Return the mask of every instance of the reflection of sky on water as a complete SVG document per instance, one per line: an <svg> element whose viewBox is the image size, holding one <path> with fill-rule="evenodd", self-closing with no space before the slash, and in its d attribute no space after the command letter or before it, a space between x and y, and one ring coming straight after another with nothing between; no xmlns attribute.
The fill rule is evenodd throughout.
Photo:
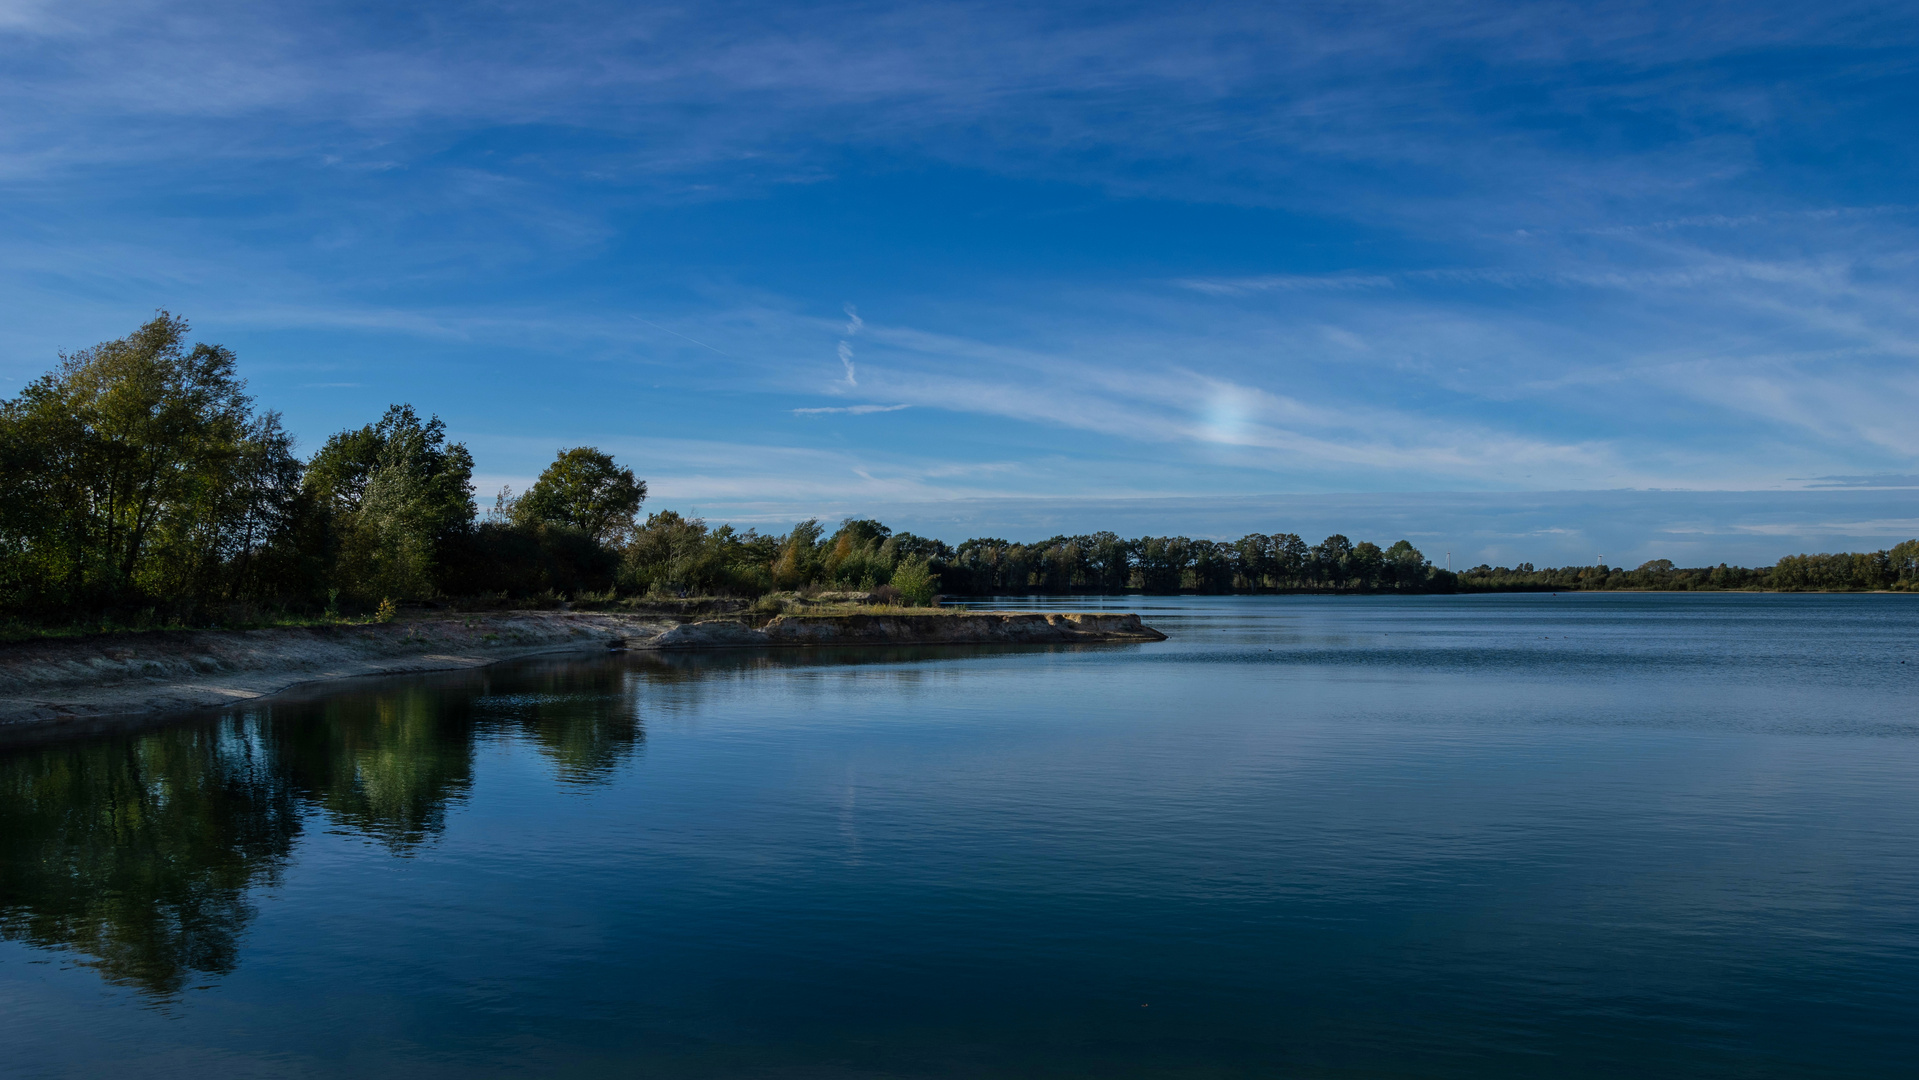
<svg viewBox="0 0 1919 1080"><path fill-rule="evenodd" d="M1133 598L1171 640L1146 646L714 651L535 660L474 672L390 680L143 732L0 752L0 1034L29 1070L181 1072L458 1072L476 1060L535 1071L756 1072L846 1062L862 1071L1030 1073L1343 1068L1363 1074L1754 1075L1818 1071L1891 1076L1915 1048L1919 799L1912 597L1550 596L1443 598Z"/></svg>

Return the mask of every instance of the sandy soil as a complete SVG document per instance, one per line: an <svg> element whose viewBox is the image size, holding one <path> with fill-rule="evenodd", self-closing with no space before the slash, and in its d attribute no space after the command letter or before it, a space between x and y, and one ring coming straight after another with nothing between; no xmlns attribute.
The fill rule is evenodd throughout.
<svg viewBox="0 0 1919 1080"><path fill-rule="evenodd" d="M680 624L673 618L556 612L507 613L406 619L387 624L227 631L158 632L0 645L0 729L62 724L108 716L198 709L264 697L306 682L358 676L471 667L539 653L602 650L636 640L646 643Z"/></svg>
<svg viewBox="0 0 1919 1080"><path fill-rule="evenodd" d="M227 631L158 632L0 645L0 737L95 727L100 720L196 710L263 698L306 683L351 677L464 668L546 653L605 651L611 648L679 648L1136 641L1161 641L1164 636L1140 623L1136 615L954 612L937 614L780 616L756 628L739 616L688 621L686 616L556 612L514 612L404 618L389 624Z"/></svg>

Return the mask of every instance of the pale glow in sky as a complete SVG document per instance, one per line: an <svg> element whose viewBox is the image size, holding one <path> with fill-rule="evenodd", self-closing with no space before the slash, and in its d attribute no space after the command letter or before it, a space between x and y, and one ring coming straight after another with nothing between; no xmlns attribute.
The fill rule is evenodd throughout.
<svg viewBox="0 0 1919 1080"><path fill-rule="evenodd" d="M1906 4L822 5L0 3L0 393L10 394L68 350L122 334L163 306L193 319L198 337L234 346L261 402L282 410L306 448L402 399L441 416L476 451L484 487L524 483L562 445L612 449L650 480L654 506L775 527L804 515L874 514L947 536L1039 537L1061 527L1204 535L1323 530L1519 562L1652 559L1764 561L1801 548L1881 547L1919 532L1919 16Z"/></svg>

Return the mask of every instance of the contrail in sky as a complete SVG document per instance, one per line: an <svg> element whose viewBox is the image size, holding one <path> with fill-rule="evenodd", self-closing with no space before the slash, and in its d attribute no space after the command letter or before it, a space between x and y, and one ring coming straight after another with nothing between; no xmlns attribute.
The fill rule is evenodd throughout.
<svg viewBox="0 0 1919 1080"><path fill-rule="evenodd" d="M638 316L631 316L637 320L647 325L700 346L730 359L730 355L712 346Z"/></svg>

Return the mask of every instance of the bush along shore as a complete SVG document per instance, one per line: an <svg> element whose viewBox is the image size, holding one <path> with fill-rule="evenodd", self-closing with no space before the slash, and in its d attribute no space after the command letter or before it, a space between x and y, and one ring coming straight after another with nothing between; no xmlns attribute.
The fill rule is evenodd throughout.
<svg viewBox="0 0 1919 1080"><path fill-rule="evenodd" d="M1919 590L1919 541L1872 553L1792 556L1769 567L1678 567L1661 560L1637 568L1486 566L1452 574L1403 539L1386 547L1335 534L1313 545L1294 533L1250 534L1235 541L1093 533L1022 543L979 537L954 546L863 519L800 522L782 534L714 525L667 510L641 516L647 485L629 468L591 446L563 449L526 492L500 491L481 514L472 483L473 458L437 418L400 403L366 425L338 432L303 460L276 413L256 407L225 347L189 343L187 322L164 312L125 338L62 356L57 367L0 405L0 631L13 638L158 627L317 626L390 621L403 606L502 610L561 607L615 611L711 596L749 601L770 617L837 590L857 590L879 606L926 606L943 595L1234 592L1407 593L1555 589Z"/></svg>

